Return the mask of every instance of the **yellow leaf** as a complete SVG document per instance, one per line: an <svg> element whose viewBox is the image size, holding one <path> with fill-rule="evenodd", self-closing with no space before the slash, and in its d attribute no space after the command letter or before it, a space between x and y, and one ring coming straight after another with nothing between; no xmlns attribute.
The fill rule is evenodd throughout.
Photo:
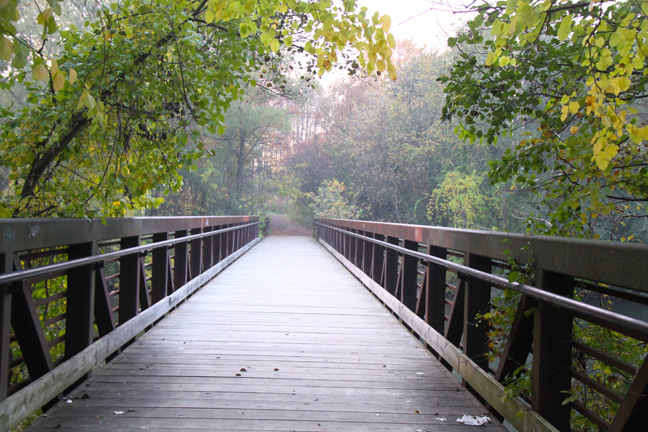
<svg viewBox="0 0 648 432"><path fill-rule="evenodd" d="M53 8L47 8L37 16L37 23L41 25L48 23L48 22L52 16L53 12Z"/></svg>
<svg viewBox="0 0 648 432"><path fill-rule="evenodd" d="M47 70L43 64L39 63L33 67L32 72L33 78L37 81L43 81L47 79L49 75Z"/></svg>
<svg viewBox="0 0 648 432"><path fill-rule="evenodd" d="M579 129L577 125L576 127L575 125L570 128L571 135L572 133L573 135L577 134Z"/></svg>
<svg viewBox="0 0 648 432"><path fill-rule="evenodd" d="M494 63L497 58L497 54L494 52L490 52L487 57L486 61L485 62L485 66L489 67L490 66Z"/></svg>
<svg viewBox="0 0 648 432"><path fill-rule="evenodd" d="M69 72L69 81L70 85L74 84L77 78L77 72L74 70L76 69L70 69Z"/></svg>
<svg viewBox="0 0 648 432"><path fill-rule="evenodd" d="M562 105L561 110L561 121L565 121L569 113L569 106L567 105Z"/></svg>
<svg viewBox="0 0 648 432"><path fill-rule="evenodd" d="M280 46L280 42L276 39L272 39L270 42L270 47L273 52L277 52L279 50Z"/></svg>
<svg viewBox="0 0 648 432"><path fill-rule="evenodd" d="M89 95L88 91L84 89L84 90L80 98L78 103L77 110L79 110L84 107L89 96Z"/></svg>
<svg viewBox="0 0 648 432"><path fill-rule="evenodd" d="M55 92L57 92L63 89L65 84L65 78L62 73L58 72L53 78L53 88Z"/></svg>
<svg viewBox="0 0 648 432"><path fill-rule="evenodd" d="M50 70L50 74L53 76L57 75L59 72L58 63L56 60L52 60L51 63Z"/></svg>
<svg viewBox="0 0 648 432"><path fill-rule="evenodd" d="M383 15L380 19L383 25L383 30L388 33L391 26L391 18L387 15Z"/></svg>
<svg viewBox="0 0 648 432"><path fill-rule="evenodd" d="M0 39L0 59L2 60L9 61L14 51L14 45L12 41L8 38L5 38L3 35Z"/></svg>
<svg viewBox="0 0 648 432"><path fill-rule="evenodd" d="M577 101L573 101L569 103L569 112L572 114L576 114L578 111L580 107L580 105Z"/></svg>

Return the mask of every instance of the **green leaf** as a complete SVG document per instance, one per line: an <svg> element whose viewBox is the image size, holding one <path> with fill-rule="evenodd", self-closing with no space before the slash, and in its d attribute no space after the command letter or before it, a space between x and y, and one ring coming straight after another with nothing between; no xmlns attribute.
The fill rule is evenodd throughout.
<svg viewBox="0 0 648 432"><path fill-rule="evenodd" d="M242 38L246 38L250 36L251 32L251 29L248 23L242 22L239 27L240 35Z"/></svg>
<svg viewBox="0 0 648 432"><path fill-rule="evenodd" d="M280 47L280 42L276 39L272 39L272 40L270 43L270 47L273 52L278 52Z"/></svg>

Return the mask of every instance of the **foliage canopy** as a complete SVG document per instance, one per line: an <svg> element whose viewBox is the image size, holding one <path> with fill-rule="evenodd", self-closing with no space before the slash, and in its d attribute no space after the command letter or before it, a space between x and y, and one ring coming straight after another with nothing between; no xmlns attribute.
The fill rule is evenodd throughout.
<svg viewBox="0 0 648 432"><path fill-rule="evenodd" d="M595 224L604 219L613 224L623 223L623 219L646 216L644 204L648 199L648 130L645 101L648 70L645 57L648 52L648 1L599 1L511 0L476 6L477 15L468 25L468 29L456 38L449 39L449 45L459 48L458 61L443 79L447 95L443 117L459 119L459 135L466 140L494 143L499 137L509 135L519 140L517 146L491 165L490 179L495 182L513 181L540 194L551 211L551 221L537 223L532 230L554 234L590 235Z"/></svg>
<svg viewBox="0 0 648 432"><path fill-rule="evenodd" d="M65 13L62 1L49 0L36 19L43 28L43 47L51 34L58 31L61 38L59 54L47 56L42 48L34 46L13 26L25 1L0 0L0 59L12 62L0 84L3 91L22 86L29 92L24 108L8 104L0 107L0 162L9 172L9 190L0 208L1 216L120 216L128 209L154 207L162 202L150 192L161 183L169 190L177 190L182 183L179 170L193 165L201 150L195 125L203 126L213 133L224 133L225 110L245 93L244 86L261 84L281 92L282 78L293 68L282 58L295 55L306 60L305 72L324 74L337 64L352 71L363 70L369 74L386 74L395 79L395 69L390 59L395 42L389 32L390 18L376 14L370 17L351 0L335 5L329 0L314 2L299 0L162 0L158 1L126 0L101 7L95 20L59 29L57 16Z"/></svg>

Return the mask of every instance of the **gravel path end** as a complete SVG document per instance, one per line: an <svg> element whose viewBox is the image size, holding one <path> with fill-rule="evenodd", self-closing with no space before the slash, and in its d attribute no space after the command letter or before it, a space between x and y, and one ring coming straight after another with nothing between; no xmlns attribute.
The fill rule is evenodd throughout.
<svg viewBox="0 0 648 432"><path fill-rule="evenodd" d="M269 215L270 221L270 236L312 236L312 230L303 226L297 224L289 220L287 216L282 214Z"/></svg>

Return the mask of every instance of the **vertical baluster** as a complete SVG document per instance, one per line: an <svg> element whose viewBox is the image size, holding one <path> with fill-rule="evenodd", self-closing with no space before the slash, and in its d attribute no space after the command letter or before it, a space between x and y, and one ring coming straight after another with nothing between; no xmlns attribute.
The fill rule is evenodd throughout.
<svg viewBox="0 0 648 432"><path fill-rule="evenodd" d="M446 297L445 296L446 288L446 268L442 266L432 263L428 263L428 275L426 282L427 297L425 313L425 318L427 323L438 332L444 334ZM444 248L428 245L428 254L442 259L447 259L447 250Z"/></svg>
<svg viewBox="0 0 648 432"><path fill-rule="evenodd" d="M212 236L212 247L213 265L218 264L221 260L221 242L222 234L216 234ZM213 228L215 232L223 228L220 226L216 226Z"/></svg>
<svg viewBox="0 0 648 432"><path fill-rule="evenodd" d="M383 270L384 260L384 247L376 244L372 244L372 278L376 283L380 284ZM385 235L375 233L374 236L375 240L385 241Z"/></svg>
<svg viewBox="0 0 648 432"><path fill-rule="evenodd" d="M212 252L212 248L213 236L203 237L203 246L202 250L203 254L202 259L203 271L210 268L214 265L213 260ZM214 227L205 227L203 232L208 233L212 231Z"/></svg>
<svg viewBox="0 0 648 432"><path fill-rule="evenodd" d="M363 256L363 262L362 264L363 268L363 272L371 277L372 266L373 250L373 243L369 241L363 241L364 245ZM373 233L369 232L370 231L365 231L364 233L366 237L373 238Z"/></svg>
<svg viewBox="0 0 648 432"><path fill-rule="evenodd" d="M93 335L94 302L95 288L95 272L91 264L67 270L66 328L65 341L65 358L69 359L86 348L92 343ZM79 244L70 245L68 249L68 260L72 260L91 256L97 254L97 247L95 242L88 242Z"/></svg>
<svg viewBox="0 0 648 432"><path fill-rule="evenodd" d="M385 254L385 285L384 287L390 294L395 295L398 283L398 253L394 250L390 248L387 248ZM396 237L387 236L387 242L394 245L398 245L400 240Z"/></svg>
<svg viewBox="0 0 648 432"><path fill-rule="evenodd" d="M178 289L187 283L187 243L183 242L174 245L173 277L174 283L174 289ZM174 233L176 239L187 236L187 230L179 230Z"/></svg>
<svg viewBox="0 0 648 432"><path fill-rule="evenodd" d="M195 278L202 273L202 239L199 238L191 240L190 258L191 274L190 280ZM191 235L201 234L202 230L201 228L191 229Z"/></svg>
<svg viewBox="0 0 648 432"><path fill-rule="evenodd" d="M8 386L10 353L11 349L10 344L11 320L11 301L10 285L4 285L0 287L0 401L6 398L8 394ZM12 271L13 261L12 259L13 253L9 251L0 255L0 273L7 273Z"/></svg>
<svg viewBox="0 0 648 432"><path fill-rule="evenodd" d="M561 403L566 399L571 388L571 376L573 317L572 312L539 300L534 315L534 333L532 379L533 383L532 402L532 408L559 430L570 430L570 405ZM536 280L541 289L572 298L574 289L574 278L544 270L540 270Z"/></svg>
<svg viewBox="0 0 648 432"><path fill-rule="evenodd" d="M138 253L136 253L119 258L120 267L119 286L119 324L121 325L138 314L139 310L140 268L140 258ZM138 246L140 245L140 236L126 237L121 239L120 248L125 249Z"/></svg>
<svg viewBox="0 0 648 432"><path fill-rule="evenodd" d="M475 277L469 276L467 282L465 295L464 330L464 336L463 341L465 354L481 367L484 369L488 369L488 361L484 354L488 351L488 338L487 334L489 330L488 324L476 318L478 314L482 315L488 311L490 304L491 287L489 283ZM491 272L492 263L491 259L471 253L466 253L466 266L488 273Z"/></svg>
<svg viewBox="0 0 648 432"><path fill-rule="evenodd" d="M400 300L406 307L412 311L416 311L417 297L418 262L418 259L409 255L404 255L402 259L401 268L401 281ZM404 247L409 250L418 251L418 242L414 241L406 240L404 242Z"/></svg>
<svg viewBox="0 0 648 432"><path fill-rule="evenodd" d="M167 246L157 248L152 251L152 293L151 291L152 303L154 304L161 300L169 294L168 280L167 275L169 270L168 265L168 257L169 255ZM157 233L153 235L153 243L169 240L169 235L166 231L162 233Z"/></svg>

